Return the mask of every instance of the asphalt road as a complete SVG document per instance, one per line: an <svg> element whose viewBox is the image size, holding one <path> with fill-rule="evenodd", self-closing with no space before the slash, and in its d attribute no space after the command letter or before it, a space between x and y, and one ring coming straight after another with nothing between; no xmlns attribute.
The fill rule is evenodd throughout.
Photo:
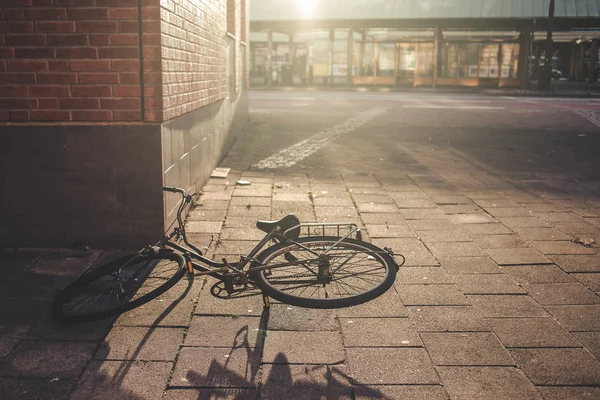
<svg viewBox="0 0 600 400"><path fill-rule="evenodd" d="M244 170L248 169L301 171L311 173L364 173L381 175L403 173L428 173L435 163L442 170L453 166L434 162L439 154L453 154L494 174L527 183L551 179L566 190L570 187L584 188L586 193L596 192L600 183L600 99L511 97L451 94L328 92L273 92L258 91L250 93L251 121L244 135L234 146L222 166Z"/></svg>

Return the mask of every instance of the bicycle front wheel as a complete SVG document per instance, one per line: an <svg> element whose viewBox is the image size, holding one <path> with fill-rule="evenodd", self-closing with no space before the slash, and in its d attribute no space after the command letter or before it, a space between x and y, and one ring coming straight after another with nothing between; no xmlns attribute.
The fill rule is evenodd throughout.
<svg viewBox="0 0 600 400"><path fill-rule="evenodd" d="M155 298L175 285L185 274L185 260L181 255L167 251L163 251L156 255L147 255L135 254L126 256L95 269L90 270L79 277L57 295L52 308L53 317L60 322L88 322L106 318L117 315L137 307Z"/></svg>
<svg viewBox="0 0 600 400"><path fill-rule="evenodd" d="M266 249L257 256L257 262L250 271L253 278L264 294L284 303L301 307L327 309L348 307L364 303L381 295L393 285L396 275L396 264L389 253L369 243L348 238L336 243L341 239L336 237L306 237L290 243L282 243Z"/></svg>

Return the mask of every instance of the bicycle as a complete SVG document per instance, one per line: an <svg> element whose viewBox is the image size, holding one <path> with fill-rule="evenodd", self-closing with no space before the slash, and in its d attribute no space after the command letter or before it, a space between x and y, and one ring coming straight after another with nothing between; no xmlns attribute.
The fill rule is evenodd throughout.
<svg viewBox="0 0 600 400"><path fill-rule="evenodd" d="M155 244L99 267L87 271L59 292L52 305L52 314L59 322L85 322L108 318L139 307L170 289L187 273L190 281L196 276L209 275L219 280L211 287L211 295L220 298L234 298L251 289L258 288L262 291L264 306L270 307L270 297L286 304L310 308L341 308L361 304L380 296L393 285L399 267L404 264L404 257L386 247L382 249L362 240L362 233L356 224L312 223L302 224L293 213L277 221L258 221L256 227L267 234L247 255L232 264L224 258L218 263L204 256L201 250L188 240L182 214L194 197L181 188L163 187L164 191L182 194L182 200L177 212L177 223L171 233L166 234ZM338 232L336 236L325 236L330 231ZM394 256L402 257L402 263L398 264ZM271 241L276 243L263 249Z"/></svg>

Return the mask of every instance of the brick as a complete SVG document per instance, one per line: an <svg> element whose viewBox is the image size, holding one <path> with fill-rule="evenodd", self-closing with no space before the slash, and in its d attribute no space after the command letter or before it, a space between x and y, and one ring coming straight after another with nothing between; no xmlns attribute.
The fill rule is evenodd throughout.
<svg viewBox="0 0 600 400"><path fill-rule="evenodd" d="M101 99L101 108L106 109L140 109L140 99L136 98L124 98L122 99Z"/></svg>
<svg viewBox="0 0 600 400"><path fill-rule="evenodd" d="M35 7L52 7L53 5L52 0L32 0L32 6Z"/></svg>
<svg viewBox="0 0 600 400"><path fill-rule="evenodd" d="M71 120L71 113L68 111L53 111L31 110L31 119L38 121L67 121Z"/></svg>
<svg viewBox="0 0 600 400"><path fill-rule="evenodd" d="M71 34L47 34L48 40L48 44L54 46L65 46L84 45L88 45L88 35L84 34L78 34L75 33Z"/></svg>
<svg viewBox="0 0 600 400"><path fill-rule="evenodd" d="M25 14L27 19L34 20L42 19L53 20L66 19L67 16L66 9L62 8L31 8L25 10Z"/></svg>
<svg viewBox="0 0 600 400"><path fill-rule="evenodd" d="M90 34L89 37L89 41L91 45L98 46L106 46L110 44L110 35L106 34Z"/></svg>
<svg viewBox="0 0 600 400"><path fill-rule="evenodd" d="M124 86L120 85L122 86L115 86L114 89L114 96L117 97L139 97L140 95L140 87L138 86Z"/></svg>
<svg viewBox="0 0 600 400"><path fill-rule="evenodd" d="M30 113L29 111L21 110L11 110L10 113L10 120L14 122L26 122L30 120Z"/></svg>
<svg viewBox="0 0 600 400"><path fill-rule="evenodd" d="M137 8L112 8L109 13L110 19L137 19L138 12Z"/></svg>
<svg viewBox="0 0 600 400"><path fill-rule="evenodd" d="M108 110L88 110L84 111L72 111L72 117L73 121L108 121L112 120L112 112Z"/></svg>
<svg viewBox="0 0 600 400"><path fill-rule="evenodd" d="M4 59L13 58L15 57L15 53L13 48L3 47L4 48L0 48L0 58Z"/></svg>
<svg viewBox="0 0 600 400"><path fill-rule="evenodd" d="M76 83L77 81L77 73L37 73L37 84L41 84Z"/></svg>
<svg viewBox="0 0 600 400"><path fill-rule="evenodd" d="M6 40L6 44L12 46L42 46L46 45L46 35L42 34L33 33L31 34L8 34L5 36Z"/></svg>
<svg viewBox="0 0 600 400"><path fill-rule="evenodd" d="M92 8L67 8L67 17L72 20L95 20L108 19L109 11L107 8L101 8L96 7ZM93 0L89 0L90 2Z"/></svg>
<svg viewBox="0 0 600 400"><path fill-rule="evenodd" d="M48 63L49 71L54 72L68 72L70 71L69 62L70 61L64 60L49 60Z"/></svg>
<svg viewBox="0 0 600 400"><path fill-rule="evenodd" d="M110 60L72 60L70 64L72 71L110 71Z"/></svg>
<svg viewBox="0 0 600 400"><path fill-rule="evenodd" d="M38 60L9 60L6 64L7 71L16 72L45 71L49 70L46 61Z"/></svg>
<svg viewBox="0 0 600 400"><path fill-rule="evenodd" d="M574 337L552 318L495 318L486 320L492 327L495 333L506 347L579 347L580 345Z"/></svg>
<svg viewBox="0 0 600 400"><path fill-rule="evenodd" d="M55 54L55 49L46 47L44 48L26 48L8 49L13 51L14 57L19 58L26 58L30 59L35 58L42 58L47 59L54 58Z"/></svg>
<svg viewBox="0 0 600 400"><path fill-rule="evenodd" d="M5 33L30 33L34 32L34 26L33 22L25 21L27 22L0 22L0 32Z"/></svg>
<svg viewBox="0 0 600 400"><path fill-rule="evenodd" d="M7 21L24 20L25 16L24 9L20 8L5 8L3 14L3 19Z"/></svg>
<svg viewBox="0 0 600 400"><path fill-rule="evenodd" d="M139 73L121 72L119 72L120 83L123 84L139 84L140 82L140 77Z"/></svg>
<svg viewBox="0 0 600 400"><path fill-rule="evenodd" d="M10 112L7 110L0 110L0 121L4 122L6 121L10 121Z"/></svg>
<svg viewBox="0 0 600 400"><path fill-rule="evenodd" d="M76 28L77 32L103 33L110 33L117 32L118 28L117 22L113 21L78 21L76 24Z"/></svg>
<svg viewBox="0 0 600 400"><path fill-rule="evenodd" d="M119 83L119 77L118 73L110 72L105 72L91 73L83 72L79 74L79 83L86 84L102 84Z"/></svg>
<svg viewBox="0 0 600 400"><path fill-rule="evenodd" d="M419 332L452 332L469 331L473 332L478 331L490 331L490 327L486 323L477 313L473 307L467 306L450 307L446 306L435 307L427 306L409 307L407 311L411 321Z"/></svg>
<svg viewBox="0 0 600 400"><path fill-rule="evenodd" d="M0 75L0 83L35 83L35 73L4 73Z"/></svg>
<svg viewBox="0 0 600 400"><path fill-rule="evenodd" d="M35 32L75 32L75 23L72 21L64 21L60 22L56 21L50 22L35 22Z"/></svg>
<svg viewBox="0 0 600 400"><path fill-rule="evenodd" d="M466 297L471 303L480 316L492 318L523 318L548 317L549 315L544 309L529 296L517 295L512 296L502 295L471 295Z"/></svg>
<svg viewBox="0 0 600 400"><path fill-rule="evenodd" d="M136 7L137 5L138 0L96 0L96 5L100 7Z"/></svg>
<svg viewBox="0 0 600 400"><path fill-rule="evenodd" d="M95 4L95 0L54 0L55 5L61 7L93 7L97 4Z"/></svg>
<svg viewBox="0 0 600 400"><path fill-rule="evenodd" d="M137 21L118 21L118 32L123 33L137 33L139 30Z"/></svg>
<svg viewBox="0 0 600 400"><path fill-rule="evenodd" d="M97 49L92 47L72 47L68 48L56 48L56 54L57 58L65 58L69 59L82 58L93 58L91 59L97 58Z"/></svg>
<svg viewBox="0 0 600 400"><path fill-rule="evenodd" d="M24 97L28 95L28 89L26 86L8 85L4 85L0 86L0 97Z"/></svg>
<svg viewBox="0 0 600 400"><path fill-rule="evenodd" d="M110 36L110 44L115 45L123 46L124 45L137 45L138 43L138 35L136 34L115 34Z"/></svg>
<svg viewBox="0 0 600 400"><path fill-rule="evenodd" d="M423 345L416 331L412 325L410 320L406 318L359 318L357 319L340 319L340 323L345 347L402 347L406 346L411 347L422 347Z"/></svg>
<svg viewBox="0 0 600 400"><path fill-rule="evenodd" d="M112 94L112 87L107 85L93 85L85 86L75 85L71 87L71 93L73 97L110 97Z"/></svg>
<svg viewBox="0 0 600 400"><path fill-rule="evenodd" d="M54 97L69 96L69 86L30 86L30 92L31 96L38 97Z"/></svg>
<svg viewBox="0 0 600 400"><path fill-rule="evenodd" d="M59 108L58 100L55 98L40 98L42 99L38 99L39 104L38 107L40 109L55 110Z"/></svg>
<svg viewBox="0 0 600 400"><path fill-rule="evenodd" d="M141 111L129 111L115 110L113 114L114 120L117 121L140 121L141 119Z"/></svg>
<svg viewBox="0 0 600 400"><path fill-rule="evenodd" d="M95 98L61 98L59 102L59 107L62 109L99 109L99 99Z"/></svg>
<svg viewBox="0 0 600 400"><path fill-rule="evenodd" d="M140 67L140 63L139 60L135 59L127 59L125 60L111 60L111 70L116 71L139 71Z"/></svg>
<svg viewBox="0 0 600 400"><path fill-rule="evenodd" d="M511 366L515 365L514 361L493 333L422 333L421 337L434 364L435 365L460 366L476 365Z"/></svg>
<svg viewBox="0 0 600 400"><path fill-rule="evenodd" d="M528 290L531 296L542 305L572 305L595 304L600 303L600 297L595 294L580 283L574 282L572 283L550 283L523 285L524 289Z"/></svg>
<svg viewBox="0 0 600 400"><path fill-rule="evenodd" d="M99 48L98 51L99 58L118 58L122 59L131 58L139 58L139 49L135 47L108 47L106 48Z"/></svg>

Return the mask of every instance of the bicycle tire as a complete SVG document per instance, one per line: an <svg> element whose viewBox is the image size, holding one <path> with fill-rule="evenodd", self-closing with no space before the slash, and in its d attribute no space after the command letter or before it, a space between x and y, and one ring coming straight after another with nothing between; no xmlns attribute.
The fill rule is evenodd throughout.
<svg viewBox="0 0 600 400"><path fill-rule="evenodd" d="M162 251L155 255L149 255L131 254L84 273L70 284L59 292L52 305L52 315L58 322L65 323L88 322L107 318L118 315L142 305L162 294L172 287L182 278L186 271L186 263L184 257L170 251ZM100 309L94 310L92 304L84 301L78 308L74 307L75 302L86 296L91 296L92 300ZM176 262L168 271L161 274L157 268L161 262ZM123 288L132 291L123 293ZM117 280L126 278L123 283ZM151 284L159 285L153 289ZM121 293L114 291L118 287ZM103 299L107 305L102 304Z"/></svg>
<svg viewBox="0 0 600 400"><path fill-rule="evenodd" d="M274 279L269 279L274 270L267 270L252 271L258 267L268 266L269 262L281 256L286 259L278 262L289 263L291 258L285 254L305 251L302 246L314 249L325 246L331 246L341 238L324 236L301 238L291 243L281 243L267 248L257 256L256 262L250 270L252 278L263 293L283 303L307 308L328 309L349 307L361 304L380 296L392 286L396 277L397 265L389 253L369 243L347 238L340 242L335 249L346 248L354 251L354 255L350 259L359 254L361 258L369 261L374 266L380 263L383 274L380 282L373 287L354 295L335 298L328 297L327 290L323 289L326 298L309 298L300 296L306 289L298 295L291 294L290 289L278 288ZM347 291L349 286L341 286L340 281L345 277L341 272L335 277L339 270L346 265L350 268L357 268L355 263L350 264L346 261L332 273L333 281L339 285L337 289L330 289L329 294L341 294L342 289ZM315 258L312 259L304 259L305 264L301 265L300 272L297 276L311 274L315 276L314 271L304 272L309 269L306 264L314 264ZM372 274L373 270L365 269L364 272L346 273L346 278L358 277L363 274ZM316 287L324 283L315 281L311 286ZM328 253L330 258L337 253ZM275 269L281 272L285 267ZM288 280L291 276L283 275ZM298 260L295 254L291 256ZM292 287L291 289L299 289L299 287ZM335 268L332 263L331 270ZM360 279L367 280L364 276ZM343 285L349 285L346 281Z"/></svg>

